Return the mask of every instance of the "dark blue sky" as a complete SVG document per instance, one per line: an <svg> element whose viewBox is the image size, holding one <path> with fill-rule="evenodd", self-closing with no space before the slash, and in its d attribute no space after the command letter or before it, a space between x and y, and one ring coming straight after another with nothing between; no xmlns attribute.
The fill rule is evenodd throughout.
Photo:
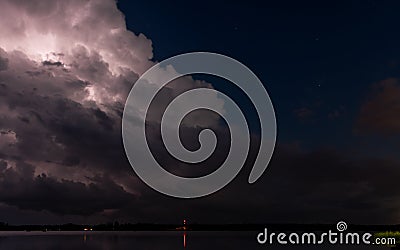
<svg viewBox="0 0 400 250"><path fill-rule="evenodd" d="M400 21L398 13L400 2L392 1L289 1L246 1L230 3L211 1L180 2L152 1L137 3L124 0L120 0L118 6L126 14L127 27L136 33L143 33L153 41L154 58L159 61L180 53L196 51L212 51L230 56L242 62L252 69L264 83L268 90L276 110L278 123L278 142L288 143L299 142L304 147L336 147L340 148L353 147L361 143L357 137L353 137L353 129L361 106L370 93L372 84L391 77L399 77L400 39L398 28Z"/></svg>

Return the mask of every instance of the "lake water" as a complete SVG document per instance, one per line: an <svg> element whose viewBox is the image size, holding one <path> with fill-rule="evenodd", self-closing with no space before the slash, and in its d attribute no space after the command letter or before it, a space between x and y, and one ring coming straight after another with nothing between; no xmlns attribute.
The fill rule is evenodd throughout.
<svg viewBox="0 0 400 250"><path fill-rule="evenodd" d="M338 245L334 246L329 245L323 246L297 246L261 245L257 243L256 237L259 232L176 232L96 232L92 231L90 232L0 232L0 249L9 250L29 250L33 249L44 250L79 250L83 249L94 250L120 250L133 249L137 250L170 249L176 250L183 249L203 249L208 250L217 249L221 250L232 249L318 249L390 249L383 247L359 245L361 246Z"/></svg>

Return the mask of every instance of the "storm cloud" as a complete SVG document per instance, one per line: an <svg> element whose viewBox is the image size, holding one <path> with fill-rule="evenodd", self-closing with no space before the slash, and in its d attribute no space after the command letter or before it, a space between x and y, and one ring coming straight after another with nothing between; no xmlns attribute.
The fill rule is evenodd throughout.
<svg viewBox="0 0 400 250"><path fill-rule="evenodd" d="M119 209L135 200L145 186L137 179L128 163L123 150L121 135L121 117L125 101L130 89L141 73L154 64L152 57L152 42L142 34L137 35L126 29L124 16L117 8L115 0L98 1L33 1L28 3L23 1L1 1L0 48L0 158L3 164L1 181L3 194L1 200L5 204L18 207L20 209L45 210L59 214L73 214L86 215ZM155 114L162 112L162 104L166 105L169 99L185 90L195 87L212 87L208 84L185 76L170 84L153 110ZM207 125L218 121L215 116L205 119L201 116L193 116L192 121L197 127L200 123ZM14 22L8 23L10 15L14 17Z"/></svg>

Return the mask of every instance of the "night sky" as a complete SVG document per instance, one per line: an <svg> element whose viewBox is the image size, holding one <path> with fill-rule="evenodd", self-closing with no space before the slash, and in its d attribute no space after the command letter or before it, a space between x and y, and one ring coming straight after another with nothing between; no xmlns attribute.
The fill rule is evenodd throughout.
<svg viewBox="0 0 400 250"><path fill-rule="evenodd" d="M149 1L78 0L62 1L45 0L21 1L2 0L0 4L0 221L16 224L43 223L97 223L117 220L125 222L180 222L183 218L200 223L265 223L335 223L341 219L349 223L376 224L400 224L400 136L400 15L400 1L248 1L227 3L214 1L189 2ZM153 153L168 171L189 176L204 174L214 170L226 155L226 141L219 141L214 155L201 166L188 166L171 158L163 147L158 130L160 113L174 97L186 90L202 86L214 88L231 96L241 107L250 123L252 144L248 160L237 178L224 189L204 198L185 200L168 197L151 189L137 177L126 159L121 137L121 116L128 93L135 81L152 65L177 54L207 50L229 56L248 66L263 82L274 105L278 128L276 148L270 165L259 181L249 186L247 181L260 141L257 119L254 109L245 95L225 80L201 75L172 82L158 98L148 122ZM198 145L197 136L200 128L210 127L215 129L218 138L226 138L228 128L216 117L205 112L188 118L181 132L184 145L194 150Z"/></svg>

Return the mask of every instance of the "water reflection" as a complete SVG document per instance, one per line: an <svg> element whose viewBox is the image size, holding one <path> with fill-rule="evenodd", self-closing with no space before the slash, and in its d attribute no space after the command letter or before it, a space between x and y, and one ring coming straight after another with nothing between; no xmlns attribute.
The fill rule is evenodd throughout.
<svg viewBox="0 0 400 250"><path fill-rule="evenodd" d="M389 248L373 246L367 247L362 245L358 246L341 245L307 246L281 246L277 245L269 246L258 244L256 238L257 232L208 232L186 231L152 232L98 232L94 231L84 232L0 232L0 249L15 250L29 250L33 249L50 250L68 250L72 249L77 250L107 250L111 249L116 250L123 250L130 249L141 250L170 249L174 250L185 249L195 250L230 249L235 250L250 249L336 249L344 249L348 250L355 249L387 249ZM189 233L190 235L190 244L188 244Z"/></svg>

